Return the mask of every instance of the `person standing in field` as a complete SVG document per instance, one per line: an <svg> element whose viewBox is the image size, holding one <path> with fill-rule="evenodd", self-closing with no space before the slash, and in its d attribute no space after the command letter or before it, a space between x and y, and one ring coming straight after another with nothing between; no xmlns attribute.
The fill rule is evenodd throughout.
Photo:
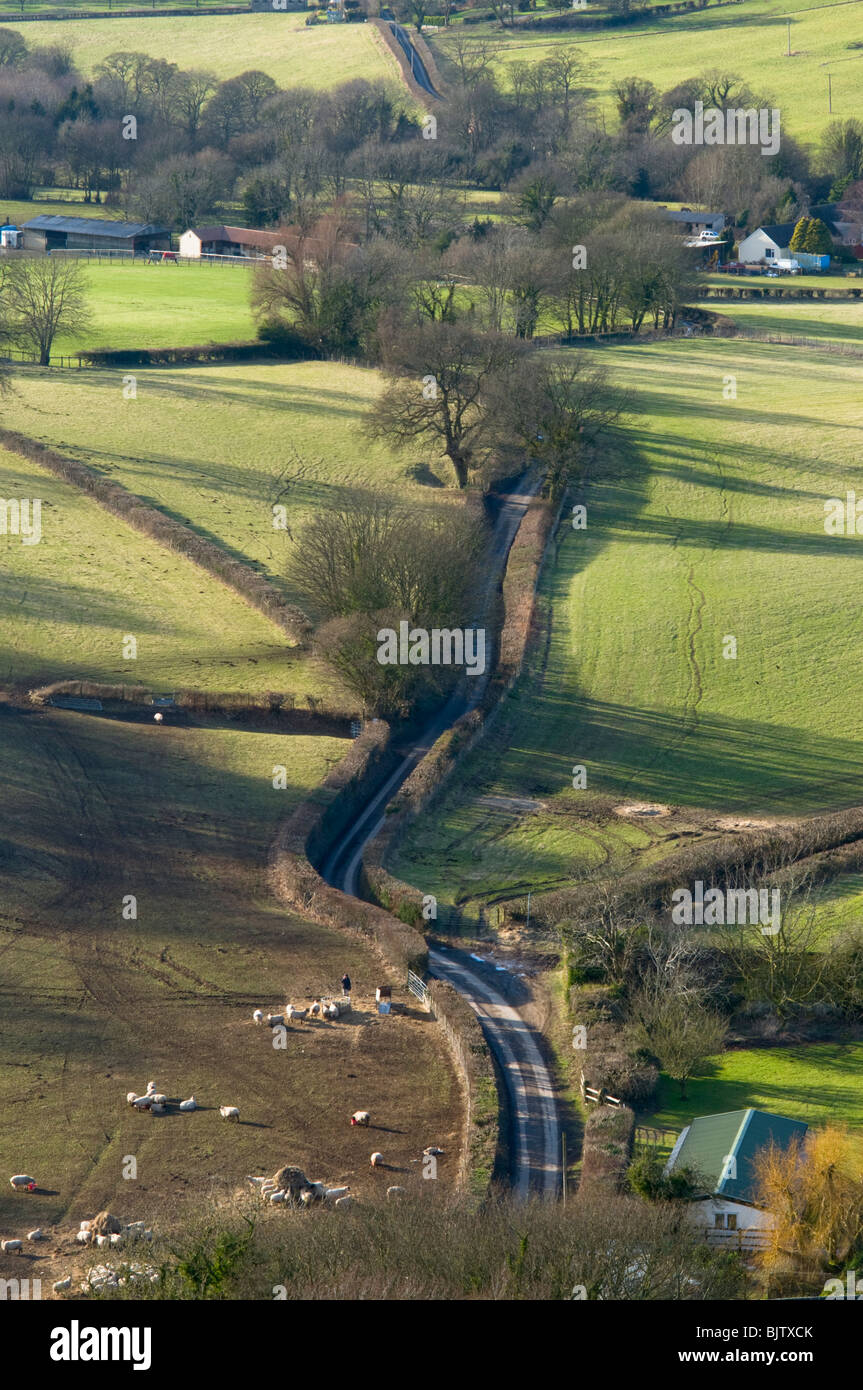
<svg viewBox="0 0 863 1390"><path fill-rule="evenodd" d="M346 972L341 980L341 984L344 996L349 996L351 992L351 981L349 976Z"/></svg>

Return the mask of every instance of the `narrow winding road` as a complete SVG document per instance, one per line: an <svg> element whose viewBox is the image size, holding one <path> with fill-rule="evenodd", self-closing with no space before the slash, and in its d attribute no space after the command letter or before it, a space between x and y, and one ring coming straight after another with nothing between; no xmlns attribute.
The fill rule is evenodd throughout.
<svg viewBox="0 0 863 1390"><path fill-rule="evenodd" d="M553 1196L560 1188L560 1132L551 1076L532 1028L520 1012L494 985L446 950L432 949L429 956L431 973L451 983L465 998L478 1016L507 1088L511 1129L511 1178L515 1192L523 1198L531 1191ZM326 882L346 893L358 897L360 867L365 846L375 836L383 822L388 802L443 731L480 700L487 677L462 683L474 690L457 690L445 706L404 753L399 765L332 847L320 870ZM487 579L481 605L488 611L492 596L498 591L508 552L535 487L524 477L513 491L500 497L488 559Z"/></svg>

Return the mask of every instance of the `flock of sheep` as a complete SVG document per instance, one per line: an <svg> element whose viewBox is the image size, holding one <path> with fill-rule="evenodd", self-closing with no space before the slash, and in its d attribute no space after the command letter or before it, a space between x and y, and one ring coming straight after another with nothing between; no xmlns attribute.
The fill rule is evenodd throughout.
<svg viewBox="0 0 863 1390"><path fill-rule="evenodd" d="M304 1207L320 1202L343 1209L356 1203L347 1186L331 1187L321 1180L308 1180L301 1169L289 1165L280 1169L272 1178L251 1176L247 1179L263 1201L273 1206ZM152 1240L154 1234L140 1221L124 1224L104 1211L91 1221L82 1221L75 1238L78 1243L100 1248L121 1246L128 1241ZM265 1013L257 1007L252 1014L255 1025L268 1024L271 1029L312 1018L335 1020L351 1008L349 997L340 1000L316 999L302 1010L289 1003L281 1014ZM148 1081L144 1094L128 1091L126 1101L134 1110L164 1116L170 1103L167 1096L158 1091L155 1081ZM107 1266L91 1270L83 1289L126 1281ZM25 1174L15 1174L9 1181L16 1192L34 1192L37 1187L35 1179ZM23 1239L0 1240L1 1253L23 1253ZM371 1117L369 1110L357 1110L350 1118L350 1125L369 1128ZM239 1123L240 1109L234 1105L221 1105L218 1112L223 1119ZM180 1112L194 1112L199 1106L193 1095L178 1104ZM383 1154L377 1150L369 1157L372 1168L386 1167ZM39 1227L27 1233L27 1240L34 1242L48 1238ZM394 1185L387 1188L388 1200L405 1194L405 1187ZM54 1292L63 1292L71 1286L71 1275L53 1285ZM423 1158L443 1154L440 1148L430 1146L423 1150ZM151 1270L142 1268L129 1277L152 1277Z"/></svg>

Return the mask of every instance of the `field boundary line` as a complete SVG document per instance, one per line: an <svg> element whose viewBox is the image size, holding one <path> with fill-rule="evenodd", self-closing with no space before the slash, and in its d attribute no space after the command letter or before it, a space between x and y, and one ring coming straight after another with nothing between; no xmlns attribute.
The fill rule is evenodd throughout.
<svg viewBox="0 0 863 1390"><path fill-rule="evenodd" d="M42 467L83 492L118 518L164 547L176 551L218 580L261 613L300 646L311 628L310 621L301 610L288 604L271 582L242 561L232 557L223 549L144 501L122 485L107 478L90 467L16 431L0 428L0 445Z"/></svg>

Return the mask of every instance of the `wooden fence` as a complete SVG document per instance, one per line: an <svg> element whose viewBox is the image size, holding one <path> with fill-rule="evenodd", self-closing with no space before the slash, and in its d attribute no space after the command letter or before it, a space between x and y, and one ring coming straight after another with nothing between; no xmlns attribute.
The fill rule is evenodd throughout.
<svg viewBox="0 0 863 1390"><path fill-rule="evenodd" d="M618 1108L625 1104L621 1099L612 1096L603 1088L590 1087L586 1083L583 1070L580 1075L580 1087L582 1098L587 1103L603 1104Z"/></svg>

